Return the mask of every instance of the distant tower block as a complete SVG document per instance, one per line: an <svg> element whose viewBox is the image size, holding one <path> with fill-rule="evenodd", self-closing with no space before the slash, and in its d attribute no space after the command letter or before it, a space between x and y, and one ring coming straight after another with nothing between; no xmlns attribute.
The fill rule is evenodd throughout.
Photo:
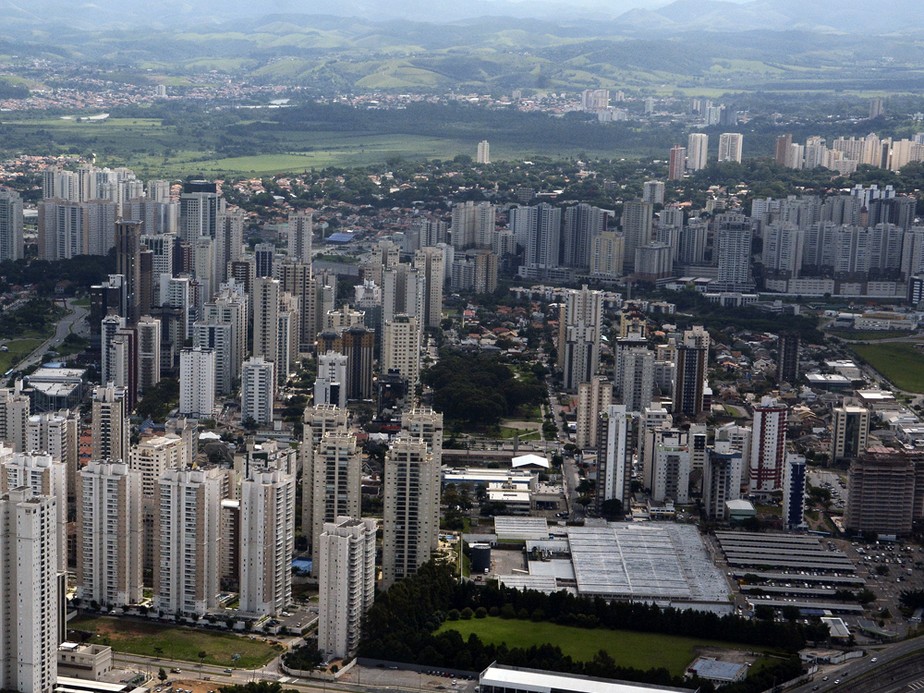
<svg viewBox="0 0 924 693"><path fill-rule="evenodd" d="M477 144L476 162L480 164L491 164L490 155L490 145L487 140L483 140Z"/></svg>

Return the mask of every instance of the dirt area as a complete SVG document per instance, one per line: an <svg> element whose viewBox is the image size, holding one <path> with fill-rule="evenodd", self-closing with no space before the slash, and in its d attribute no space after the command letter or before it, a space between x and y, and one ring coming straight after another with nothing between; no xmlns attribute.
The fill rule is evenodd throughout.
<svg viewBox="0 0 924 693"><path fill-rule="evenodd" d="M742 664L752 664L757 661L759 655L743 651L720 648L704 647L697 647L695 650L697 657L712 657L718 660Z"/></svg>
<svg viewBox="0 0 924 693"><path fill-rule="evenodd" d="M156 693L166 692L169 688L173 687L173 693L180 693L181 690L190 693L215 693L223 683L220 681L212 681L193 679L169 679L166 683L162 684L158 683L153 689ZM227 685L226 681L223 685Z"/></svg>

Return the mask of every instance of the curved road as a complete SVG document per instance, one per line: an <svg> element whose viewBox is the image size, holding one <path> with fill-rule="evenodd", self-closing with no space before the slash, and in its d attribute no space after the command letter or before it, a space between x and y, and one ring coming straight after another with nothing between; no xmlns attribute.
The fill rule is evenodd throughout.
<svg viewBox="0 0 924 693"><path fill-rule="evenodd" d="M81 333L84 329L82 322L89 312L88 308L75 304L72 299L66 299L66 306L69 312L58 322L54 334L18 363L12 366L13 371L22 370L41 363L43 357L46 352L59 346L70 332Z"/></svg>

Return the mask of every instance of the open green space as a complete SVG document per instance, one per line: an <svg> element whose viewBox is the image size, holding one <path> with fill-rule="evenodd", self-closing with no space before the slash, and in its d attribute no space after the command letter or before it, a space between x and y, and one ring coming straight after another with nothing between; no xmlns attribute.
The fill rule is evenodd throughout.
<svg viewBox="0 0 924 693"><path fill-rule="evenodd" d="M110 645L114 651L173 660L200 662L199 653L203 652L207 655L201 661L206 664L253 668L263 665L280 653L279 646L272 645L262 640L225 633L219 633L186 627L128 619L101 617L93 618L81 617L69 622L69 629L96 633L91 642ZM240 655L237 661L232 658L236 654Z"/></svg>
<svg viewBox="0 0 924 693"><path fill-rule="evenodd" d="M5 343L9 351L0 351L0 373L4 373L14 365L27 356L41 344L45 340L41 338L24 338L9 341Z"/></svg>
<svg viewBox="0 0 924 693"><path fill-rule="evenodd" d="M546 622L526 622L515 619L502 619L498 617L489 617L482 619L447 621L441 626L440 631L456 630L465 640L474 632L483 642L524 648L546 644L558 645L565 655L579 661L590 661L599 650L604 650L615 659L617 665L642 669L664 667L674 675L681 675L697 654L697 648L713 648L738 649L733 644L678 636L620 630L588 629L558 625ZM746 650L760 649L748 644Z"/></svg>
<svg viewBox="0 0 924 693"><path fill-rule="evenodd" d="M873 331L843 330L831 330L826 332L830 336L836 337L847 340L858 341L874 341L892 339L907 337L914 333L906 331L885 330Z"/></svg>
<svg viewBox="0 0 924 693"><path fill-rule="evenodd" d="M911 392L924 393L924 352L917 344L905 342L894 342L879 344L851 344L850 349L867 362L894 385L900 389Z"/></svg>

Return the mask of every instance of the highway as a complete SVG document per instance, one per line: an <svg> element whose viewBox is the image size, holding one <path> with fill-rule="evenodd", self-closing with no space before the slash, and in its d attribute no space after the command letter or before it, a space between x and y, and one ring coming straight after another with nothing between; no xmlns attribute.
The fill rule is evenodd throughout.
<svg viewBox="0 0 924 693"><path fill-rule="evenodd" d="M815 674L813 680L790 690L793 693L805 693L831 691L874 693L896 693L901 690L910 693L915 690L924 690L924 638L920 637L888 646L878 651L872 651L867 656L832 669L827 668L822 672ZM920 689L914 686L919 683Z"/></svg>
<svg viewBox="0 0 924 693"><path fill-rule="evenodd" d="M46 352L50 349L56 349L71 332L80 333L86 330L83 321L89 312L88 308L75 304L72 299L67 299L66 305L69 312L57 323L54 334L18 363L12 366L13 371L22 370L41 363Z"/></svg>

